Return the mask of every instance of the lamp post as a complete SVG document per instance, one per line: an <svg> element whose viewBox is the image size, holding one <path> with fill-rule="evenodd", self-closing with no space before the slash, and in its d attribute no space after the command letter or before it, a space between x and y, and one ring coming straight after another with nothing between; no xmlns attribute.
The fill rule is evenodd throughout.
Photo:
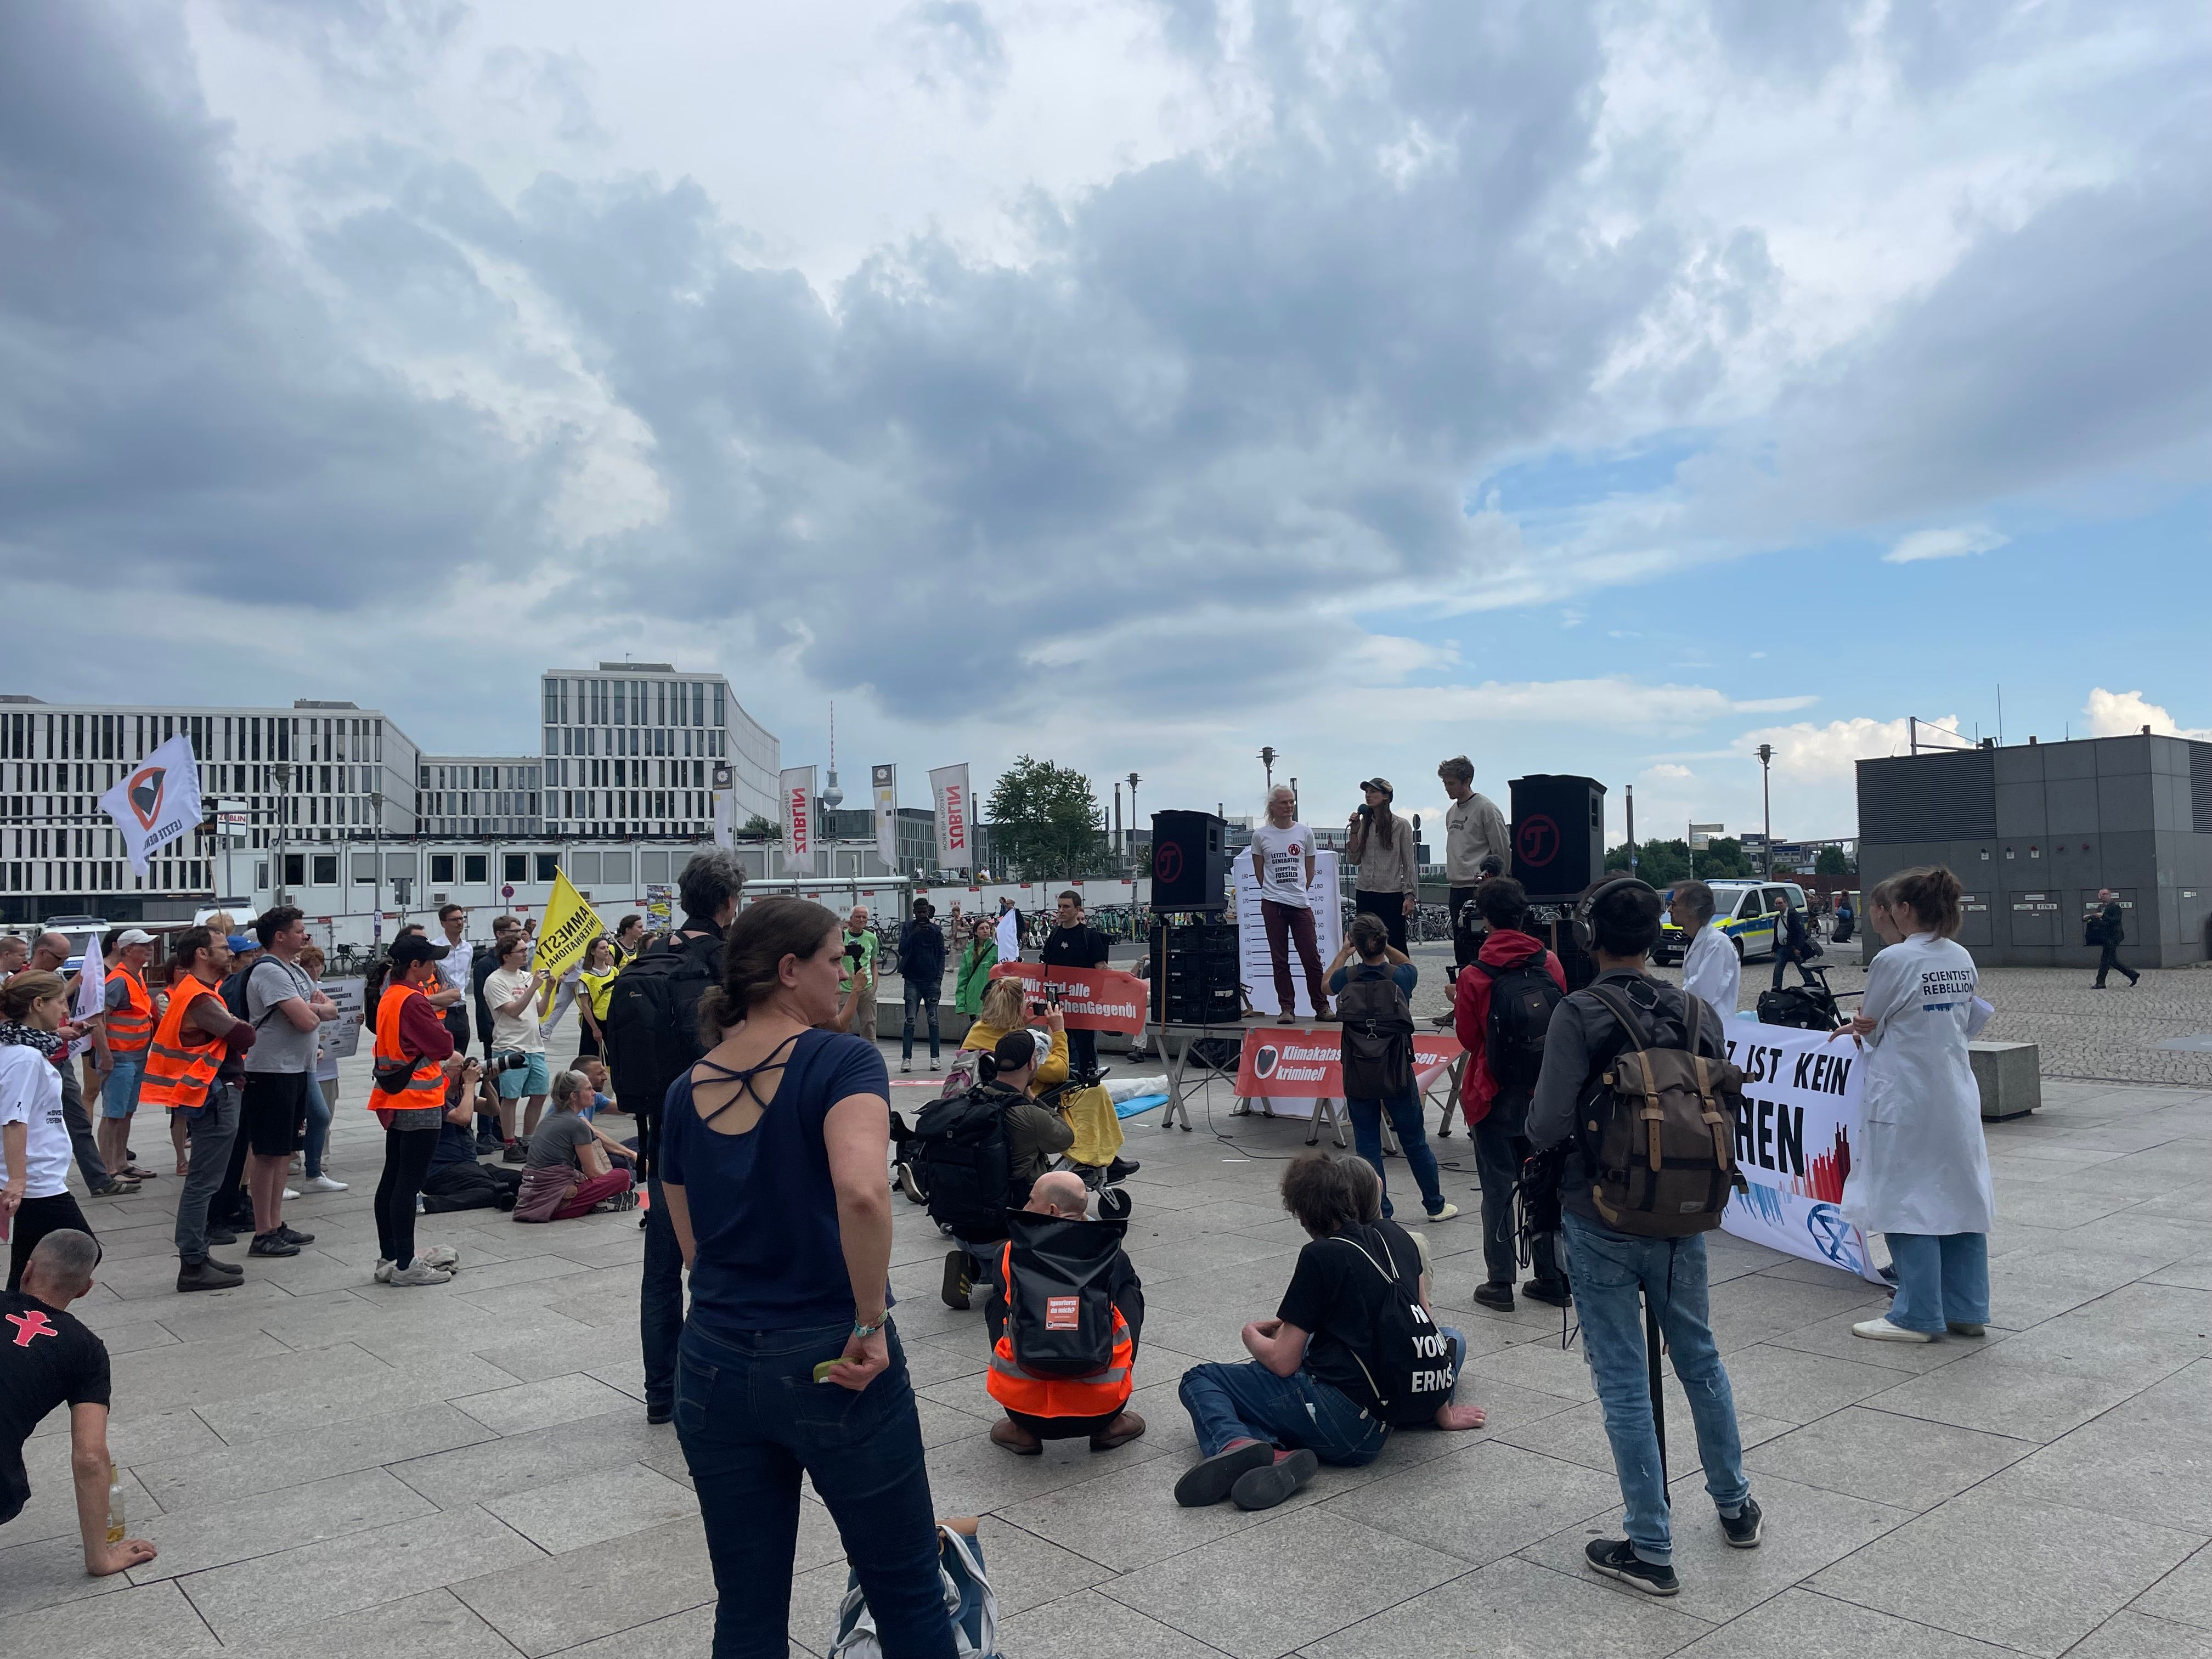
<svg viewBox="0 0 2212 1659"><path fill-rule="evenodd" d="M1272 767L1278 752L1270 745L1263 745L1258 755L1265 769L1267 791L1272 793Z"/></svg>
<svg viewBox="0 0 2212 1659"><path fill-rule="evenodd" d="M1130 836L1132 844L1139 821L1137 815L1137 792L1140 779L1139 775L1133 770L1126 779L1129 790Z"/></svg>
<svg viewBox="0 0 2212 1659"><path fill-rule="evenodd" d="M373 823L373 908L372 944L381 941L381 893L383 882L380 845L382 796L380 791L371 791L368 796Z"/></svg>
<svg viewBox="0 0 2212 1659"><path fill-rule="evenodd" d="M1762 766L1763 841L1761 862L1763 878L1771 879L1771 835L1770 782L1771 779L1771 762L1774 750L1770 744L1761 744L1756 751Z"/></svg>

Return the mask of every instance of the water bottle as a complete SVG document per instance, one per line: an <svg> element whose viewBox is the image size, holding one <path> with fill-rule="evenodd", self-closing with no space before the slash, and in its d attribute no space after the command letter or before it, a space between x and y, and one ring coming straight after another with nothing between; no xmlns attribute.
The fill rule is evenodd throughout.
<svg viewBox="0 0 2212 1659"><path fill-rule="evenodd" d="M111 1461L106 1532L106 1540L111 1546L123 1542L127 1533L124 1489L115 1466Z"/></svg>

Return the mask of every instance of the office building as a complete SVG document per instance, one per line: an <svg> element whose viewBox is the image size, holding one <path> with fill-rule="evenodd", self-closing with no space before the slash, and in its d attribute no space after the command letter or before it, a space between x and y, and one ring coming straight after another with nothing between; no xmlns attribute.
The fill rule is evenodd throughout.
<svg viewBox="0 0 2212 1659"><path fill-rule="evenodd" d="M542 762L538 756L425 756L421 757L416 813L420 833L427 836L538 836L544 833L540 788Z"/></svg>
<svg viewBox="0 0 2212 1659"><path fill-rule="evenodd" d="M592 669L555 669L542 676L542 784L544 830L555 836L600 838L710 836L716 767L727 763L737 828L756 815L776 820L779 741L747 715L720 675L680 672L666 663L609 662Z"/></svg>

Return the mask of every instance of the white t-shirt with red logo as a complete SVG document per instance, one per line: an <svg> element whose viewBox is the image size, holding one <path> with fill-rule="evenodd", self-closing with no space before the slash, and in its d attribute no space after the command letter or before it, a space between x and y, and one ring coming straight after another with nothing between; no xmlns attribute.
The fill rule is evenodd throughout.
<svg viewBox="0 0 2212 1659"><path fill-rule="evenodd" d="M1306 890L1306 860L1314 851L1312 837L1305 826L1295 822L1285 829L1264 823L1253 830L1252 848L1261 855L1261 896L1264 901L1299 908L1310 908Z"/></svg>

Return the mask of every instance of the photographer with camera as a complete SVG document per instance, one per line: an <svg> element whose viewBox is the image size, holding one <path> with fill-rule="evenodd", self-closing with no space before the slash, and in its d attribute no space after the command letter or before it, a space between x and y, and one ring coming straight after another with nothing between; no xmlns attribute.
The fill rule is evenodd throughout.
<svg viewBox="0 0 2212 1659"><path fill-rule="evenodd" d="M1626 1510L1626 1539L1592 1540L1584 1552L1590 1569L1656 1596L1678 1594L1665 1486L1639 1295L1650 1303L1691 1407L1706 1485L1730 1547L1755 1548L1761 1536L1761 1508L1749 1495L1730 1385L1710 1329L1705 1230L1718 1223L1719 1209L1699 1206L1732 1190L1734 1125L1723 1120L1692 1121L1690 1135L1668 1135L1665 1170L1644 1170L1639 1128L1657 1137L1663 1124L1632 1121L1646 1097L1675 1105L1688 1073L1699 1097L1740 1109L1740 1077L1728 1063L1719 1024L1700 1001L1647 974L1647 955L1660 936L1662 906L1657 892L1633 877L1605 881L1583 905L1599 977L1553 1010L1528 1125L1528 1140L1539 1155L1563 1147L1559 1195L1574 1298Z"/></svg>
<svg viewBox="0 0 2212 1659"><path fill-rule="evenodd" d="M1419 889L1415 835L1409 822L1391 810L1395 791L1387 781L1378 777L1362 781L1364 802L1350 817L1345 858L1358 867L1354 910L1375 915L1385 924L1389 944L1402 953L1407 947L1407 927Z"/></svg>
<svg viewBox="0 0 2212 1659"><path fill-rule="evenodd" d="M480 1208L511 1209L524 1176L520 1170L479 1161L473 1125L477 1112L495 1109L495 1085L484 1077L482 1064L471 1057L451 1077L438 1140L421 1185L423 1212L429 1214Z"/></svg>
<svg viewBox="0 0 2212 1659"><path fill-rule="evenodd" d="M1005 975L988 981L978 1015L961 1046L963 1051L994 1051L1001 1038L1016 1032L1029 1036L1039 1050L1036 1070L1030 1080L1031 1094L1041 1094L1044 1089L1066 1081L1070 1074L1070 1048L1064 1018L1056 1004L1028 1000L1025 985L1018 978ZM1027 1024L1030 1017L1042 1021L1042 1030Z"/></svg>

